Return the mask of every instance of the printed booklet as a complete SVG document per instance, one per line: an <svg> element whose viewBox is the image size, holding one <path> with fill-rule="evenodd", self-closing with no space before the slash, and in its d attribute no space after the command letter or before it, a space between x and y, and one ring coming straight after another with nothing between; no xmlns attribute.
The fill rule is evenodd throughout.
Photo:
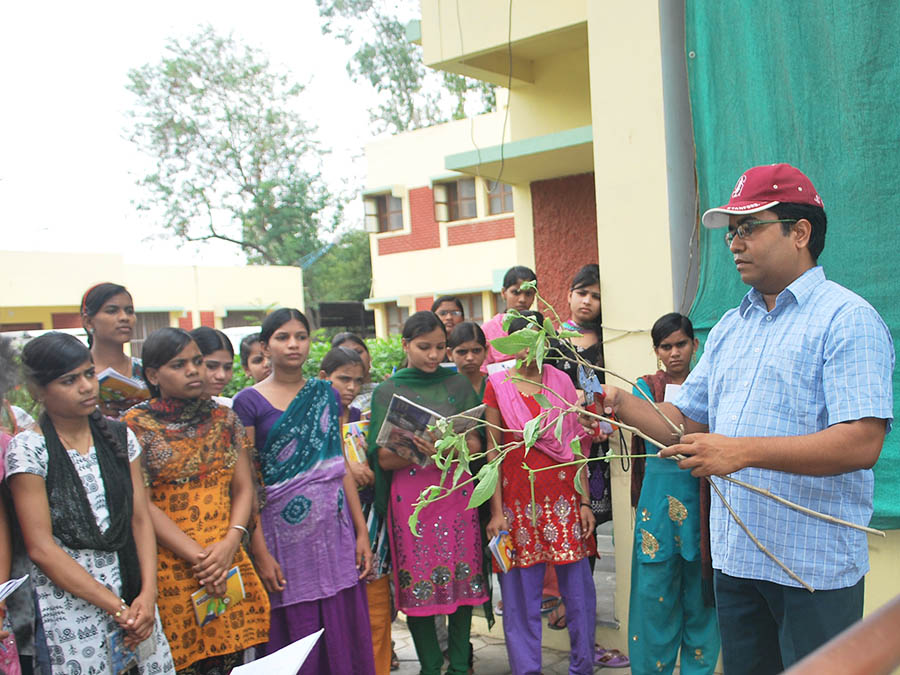
<svg viewBox="0 0 900 675"><path fill-rule="evenodd" d="M415 436L429 440L428 428L445 417L430 409L395 393L391 400L376 441L378 446L386 448L406 459L421 466L426 466L432 461L429 456L421 452L412 440ZM452 420L453 430L457 433L462 433L475 426L484 413L485 405L482 404L447 418Z"/></svg>
<svg viewBox="0 0 900 675"><path fill-rule="evenodd" d="M220 598L209 595L204 587L191 594L191 599L197 623L201 627L225 613L227 609L242 601L246 595L239 568L237 565L229 570L226 580L226 593L224 597Z"/></svg>
<svg viewBox="0 0 900 675"><path fill-rule="evenodd" d="M146 384L140 380L122 375L111 367L110 367L97 374L97 379L100 384L100 399L105 402L125 403L130 407L150 398L150 393Z"/></svg>

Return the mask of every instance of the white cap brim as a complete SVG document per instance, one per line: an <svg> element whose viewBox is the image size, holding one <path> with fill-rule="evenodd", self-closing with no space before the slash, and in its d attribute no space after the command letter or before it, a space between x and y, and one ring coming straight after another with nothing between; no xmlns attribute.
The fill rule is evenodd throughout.
<svg viewBox="0 0 900 675"><path fill-rule="evenodd" d="M765 203L751 203L744 206L720 207L709 209L703 215L701 221L706 228L715 229L728 226L729 216L750 214L766 210L780 203L776 201Z"/></svg>

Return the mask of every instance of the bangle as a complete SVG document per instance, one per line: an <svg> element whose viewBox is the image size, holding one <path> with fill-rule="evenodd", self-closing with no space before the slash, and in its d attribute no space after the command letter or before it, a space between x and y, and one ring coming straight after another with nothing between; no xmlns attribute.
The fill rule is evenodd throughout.
<svg viewBox="0 0 900 675"><path fill-rule="evenodd" d="M581 507L589 507L592 505L588 502L581 502Z"/></svg>
<svg viewBox="0 0 900 675"><path fill-rule="evenodd" d="M242 535L246 535L249 536L249 532L247 528L241 525L231 525L229 529L234 529L238 530L244 534Z"/></svg>
<svg viewBox="0 0 900 675"><path fill-rule="evenodd" d="M121 617L122 613L128 610L128 606L124 599L119 598L120 605L117 611L113 613L113 617L117 618Z"/></svg>

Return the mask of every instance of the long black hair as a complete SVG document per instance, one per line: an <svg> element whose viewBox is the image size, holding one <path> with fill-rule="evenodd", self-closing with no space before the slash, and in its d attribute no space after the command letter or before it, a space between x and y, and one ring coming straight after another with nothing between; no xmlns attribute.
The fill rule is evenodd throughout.
<svg viewBox="0 0 900 675"><path fill-rule="evenodd" d="M532 322L528 321L528 317L534 319L539 325L543 325L544 321L544 317L542 313L534 310L526 310L519 313L521 314L510 322L508 332L511 334L526 327L533 326Z"/></svg>
<svg viewBox="0 0 900 675"><path fill-rule="evenodd" d="M444 295L445 296L440 296L435 299L431 307L431 312L436 312L439 306L444 303L455 303L464 318L465 315L463 306L460 300L456 296Z"/></svg>
<svg viewBox="0 0 900 675"><path fill-rule="evenodd" d="M449 349L453 349L466 342L474 341L486 348L486 338L484 333L480 326L475 322L471 321L465 321L455 326L448 337L447 345Z"/></svg>
<svg viewBox="0 0 900 675"><path fill-rule="evenodd" d="M190 331L190 334L200 350L202 355L207 356L212 353L219 350L224 350L228 352L233 360L234 354L233 347L229 338L223 331L206 326L201 326Z"/></svg>
<svg viewBox="0 0 900 675"><path fill-rule="evenodd" d="M658 348L661 342L670 335L675 332L680 330L684 332L690 340L694 340L694 331L692 323L688 317L676 312L672 312L662 316L654 323L651 329L651 337L654 348Z"/></svg>
<svg viewBox="0 0 900 675"><path fill-rule="evenodd" d="M599 264L589 264L582 267L574 277L570 286L570 291L573 291L595 285L599 287L600 283ZM596 318L586 323L585 328L591 329L597 334L598 338L602 339L602 306Z"/></svg>
<svg viewBox="0 0 900 675"><path fill-rule="evenodd" d="M520 282L529 281L536 281L537 279L535 272L528 267L519 265L509 268L503 277L502 287L505 289L510 287Z"/></svg>
<svg viewBox="0 0 900 675"><path fill-rule="evenodd" d="M94 362L90 350L79 340L71 335L57 331L51 331L29 341L22 350L22 362L26 379L30 386L43 388L61 376L87 362ZM96 409L89 415L116 456L127 458L127 451L107 426L105 417ZM50 421L45 410L39 418L42 423Z"/></svg>
<svg viewBox="0 0 900 675"><path fill-rule="evenodd" d="M403 326L402 335L403 340L408 341L412 340L421 335L431 332L439 327L446 336L446 328L441 320L433 312L424 310L415 313L407 319Z"/></svg>
<svg viewBox="0 0 900 675"><path fill-rule="evenodd" d="M190 333L180 328L164 327L152 332L143 343L142 354L143 369L152 368L158 370L176 356L189 344L194 341ZM161 393L158 386L151 383L147 380L148 387L153 397L159 397Z"/></svg>
<svg viewBox="0 0 900 675"><path fill-rule="evenodd" d="M91 318L97 314L103 306L110 298L123 293L132 296L124 286L110 282L104 282L95 285L86 291L82 298L81 309L81 313L83 317ZM89 348L93 346L93 335L88 331L87 339Z"/></svg>
<svg viewBox="0 0 900 675"><path fill-rule="evenodd" d="M301 322L309 333L311 333L310 325L308 320L302 312L294 308L280 308L270 313L263 322L260 334L260 340L263 344L267 344L276 331L283 325L292 320L297 320Z"/></svg>
<svg viewBox="0 0 900 675"><path fill-rule="evenodd" d="M330 376L338 368L348 365L359 365L364 370L364 365L361 358L357 352L351 348L338 346L331 349L324 357L320 365L320 369Z"/></svg>

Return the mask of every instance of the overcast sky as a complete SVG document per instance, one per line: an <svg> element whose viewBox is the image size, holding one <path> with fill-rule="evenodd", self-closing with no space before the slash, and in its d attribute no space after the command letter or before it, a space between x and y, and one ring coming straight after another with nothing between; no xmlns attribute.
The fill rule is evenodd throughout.
<svg viewBox="0 0 900 675"><path fill-rule="evenodd" d="M290 70L296 80L308 85L303 100L303 116L320 127L319 139L333 152L325 161L326 179L338 190L343 179L358 184L364 175L362 147L370 138L367 109L371 101L372 91L351 82L345 68L351 51L335 39L322 35L314 0L236 2L229 0L158 0L152 3L106 2L8 2L0 14L0 51L3 93L0 109L0 232L3 250L28 250L122 252L130 262L195 263L196 249L164 240L144 241L162 231L145 215L136 213L131 202L140 196L134 181L150 165L124 137L125 111L132 106L132 96L125 88L129 69L162 59L166 38L190 35L201 24L211 23L219 33L233 32L237 38L266 52L273 64ZM228 264L242 261L236 247L222 244L203 248L203 262ZM359 209L351 203L348 214L355 218Z"/></svg>

